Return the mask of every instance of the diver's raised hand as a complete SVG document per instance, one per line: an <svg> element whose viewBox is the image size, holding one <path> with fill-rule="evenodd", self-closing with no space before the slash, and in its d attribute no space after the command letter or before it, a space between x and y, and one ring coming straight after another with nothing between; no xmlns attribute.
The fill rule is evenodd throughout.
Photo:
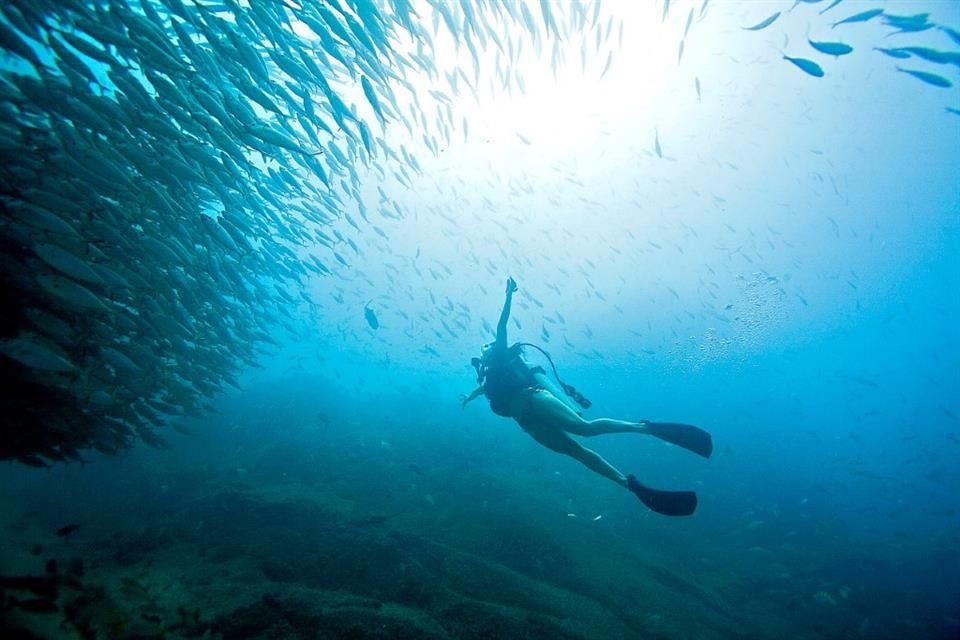
<svg viewBox="0 0 960 640"><path fill-rule="evenodd" d="M512 277L508 277L506 285L506 293L511 294L519 289L516 282Z"/></svg>

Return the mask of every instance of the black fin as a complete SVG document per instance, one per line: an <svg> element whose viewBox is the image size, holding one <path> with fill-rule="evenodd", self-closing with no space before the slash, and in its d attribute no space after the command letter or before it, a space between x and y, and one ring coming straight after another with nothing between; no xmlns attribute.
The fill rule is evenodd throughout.
<svg viewBox="0 0 960 640"><path fill-rule="evenodd" d="M661 423L643 421L648 433L660 439L686 449L707 458L711 456L713 449L712 437L709 433L696 426L678 423Z"/></svg>
<svg viewBox="0 0 960 640"><path fill-rule="evenodd" d="M697 494L692 491L666 491L649 488L639 483L633 475L628 475L628 487L648 508L657 513L669 516L689 516L695 512L697 505Z"/></svg>

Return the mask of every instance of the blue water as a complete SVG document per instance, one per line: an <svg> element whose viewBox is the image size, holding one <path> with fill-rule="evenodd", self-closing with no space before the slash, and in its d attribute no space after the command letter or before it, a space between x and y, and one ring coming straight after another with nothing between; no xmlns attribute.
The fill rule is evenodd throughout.
<svg viewBox="0 0 960 640"><path fill-rule="evenodd" d="M151 638L948 638L960 636L960 470L960 297L960 41L960 5L946 1L720 3L421 2L339 2L333 57L314 15L279 26L302 5L212 3L205 9L171 2L6 4L4 29L40 24L25 40L47 71L3 34L3 286L12 308L2 328L4 404L0 505L0 630L10 637ZM483 397L460 407L477 382L470 361L493 338L508 276L517 280L508 340L534 342L549 352L563 377L593 402L585 417L684 422L711 432L715 449L709 461L644 435L618 434L580 440L618 469L656 488L698 492L694 516L672 519L647 510L629 491L537 443L512 420L494 415ZM116 63L81 56L95 83L49 43L60 30L79 35ZM852 53L834 58L815 51L806 40L850 44ZM884 15L831 28L832 23L877 6ZM129 79L150 84L144 112ZM185 46L177 29L186 29L207 55ZM897 59L875 50L914 47ZM746 31L778 11L770 26ZM165 36L173 54L155 50ZM550 367L528 348L529 362Z"/></svg>

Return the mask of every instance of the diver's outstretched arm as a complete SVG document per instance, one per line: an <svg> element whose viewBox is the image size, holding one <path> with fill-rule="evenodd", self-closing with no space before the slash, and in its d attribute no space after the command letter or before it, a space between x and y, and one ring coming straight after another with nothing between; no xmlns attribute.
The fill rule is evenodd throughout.
<svg viewBox="0 0 960 640"><path fill-rule="evenodd" d="M513 294L518 288L516 283L512 277L509 277L506 284L506 297L497 327L497 332L495 344L496 347L505 349L507 346L507 325L509 318Z"/></svg>
<svg viewBox="0 0 960 640"><path fill-rule="evenodd" d="M466 405L484 393L483 385L481 385L475 389L468 395L461 395L461 405L464 409Z"/></svg>

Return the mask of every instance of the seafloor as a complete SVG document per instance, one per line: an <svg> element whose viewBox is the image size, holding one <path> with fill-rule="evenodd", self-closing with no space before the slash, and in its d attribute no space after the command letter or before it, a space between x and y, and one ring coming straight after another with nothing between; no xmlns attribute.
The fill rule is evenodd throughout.
<svg viewBox="0 0 960 640"><path fill-rule="evenodd" d="M312 409L306 397L295 407L279 397L229 406L211 421L171 440L170 448L45 470L4 467L0 472L5 489L0 496L0 570L4 604L0 628L2 638L260 638L439 639L876 638L923 637L942 624L923 593L899 591L889 578L916 553L907 539L896 554L849 542L840 526L747 512L724 512L737 501L706 503L694 519L670 520L647 513L628 494L542 449L509 423L454 409L448 418L417 419L415 404L390 411L382 422ZM67 524L80 525L72 534L56 535ZM712 464L724 466L722 446Z"/></svg>

